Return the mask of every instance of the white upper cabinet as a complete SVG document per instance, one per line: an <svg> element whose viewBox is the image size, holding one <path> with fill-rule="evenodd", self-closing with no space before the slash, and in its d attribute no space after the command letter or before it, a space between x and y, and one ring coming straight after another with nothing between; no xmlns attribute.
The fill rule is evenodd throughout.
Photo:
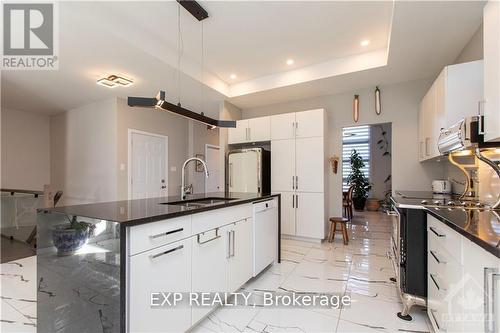
<svg viewBox="0 0 500 333"><path fill-rule="evenodd" d="M248 134L250 142L269 141L271 139L270 122L270 117L262 117L256 118L249 119L249 132Z"/></svg>
<svg viewBox="0 0 500 333"><path fill-rule="evenodd" d="M296 113L289 113L276 115L271 116L271 140L291 139L295 137L295 125Z"/></svg>
<svg viewBox="0 0 500 333"><path fill-rule="evenodd" d="M248 120L238 120L236 123L236 128L229 128L228 131L228 143L230 144L246 142L247 141L248 133Z"/></svg>
<svg viewBox="0 0 500 333"><path fill-rule="evenodd" d="M440 131L451 126L463 118L478 115L479 107L483 99L483 61L479 60L445 67L423 98L420 104L419 111L419 138L418 142L419 146L419 160L422 161L432 159L440 156L437 145Z"/></svg>
<svg viewBox="0 0 500 333"><path fill-rule="evenodd" d="M489 1L484 8L484 21L483 25L484 47L484 100L485 136L485 141L500 141L500 3L497 1Z"/></svg>
<svg viewBox="0 0 500 333"><path fill-rule="evenodd" d="M315 110L311 110L300 112L295 113L296 120L295 129L295 135L297 138L314 137L323 137L324 133L324 109L317 109Z"/></svg>
<svg viewBox="0 0 500 333"><path fill-rule="evenodd" d="M256 118L241 120L237 121L237 128L230 128L228 131L228 143L232 144L265 141L269 141L271 138L270 130L271 132L270 117L259 117L261 118Z"/></svg>

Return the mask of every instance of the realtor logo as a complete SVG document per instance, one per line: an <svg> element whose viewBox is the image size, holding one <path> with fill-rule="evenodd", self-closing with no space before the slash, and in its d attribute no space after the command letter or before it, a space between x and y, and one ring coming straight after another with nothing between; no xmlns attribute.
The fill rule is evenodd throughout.
<svg viewBox="0 0 500 333"><path fill-rule="evenodd" d="M52 3L3 3L3 50L2 69L57 69L56 38L56 29L55 10L56 4Z"/></svg>

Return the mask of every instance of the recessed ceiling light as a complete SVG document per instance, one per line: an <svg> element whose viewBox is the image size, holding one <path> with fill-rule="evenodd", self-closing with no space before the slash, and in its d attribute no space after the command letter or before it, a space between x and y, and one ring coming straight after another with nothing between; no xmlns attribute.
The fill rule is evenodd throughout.
<svg viewBox="0 0 500 333"><path fill-rule="evenodd" d="M133 80L131 79L116 75L108 75L110 76L99 79L96 83L103 86L110 88L114 88L118 86L125 86L123 87L129 86L133 84Z"/></svg>
<svg viewBox="0 0 500 333"><path fill-rule="evenodd" d="M368 46L370 44L370 40L362 40L360 43L361 46Z"/></svg>
<svg viewBox="0 0 500 333"><path fill-rule="evenodd" d="M294 60L292 59L288 59L286 62L287 65L293 65L294 64Z"/></svg>
<svg viewBox="0 0 500 333"><path fill-rule="evenodd" d="M230 78L234 80L235 78L236 80L237 76L236 74L232 74L231 73Z"/></svg>

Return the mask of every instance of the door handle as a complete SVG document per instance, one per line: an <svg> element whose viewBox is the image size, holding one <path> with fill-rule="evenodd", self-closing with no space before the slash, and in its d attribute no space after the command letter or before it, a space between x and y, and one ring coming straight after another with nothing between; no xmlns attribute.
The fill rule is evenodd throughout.
<svg viewBox="0 0 500 333"><path fill-rule="evenodd" d="M441 237L446 237L446 235L438 232L434 227L429 227L430 231L434 233L436 236Z"/></svg>
<svg viewBox="0 0 500 333"><path fill-rule="evenodd" d="M232 252L231 256L234 257L235 255L235 231L233 230L231 231L233 236L232 237Z"/></svg>
<svg viewBox="0 0 500 333"><path fill-rule="evenodd" d="M295 183L294 176L292 176L292 189L295 189Z"/></svg>
<svg viewBox="0 0 500 333"><path fill-rule="evenodd" d="M148 236L152 239L156 239L157 238L166 236L175 233L184 231L183 230L183 228L178 228L180 229L177 229L169 231L154 235Z"/></svg>
<svg viewBox="0 0 500 333"><path fill-rule="evenodd" d="M174 252L178 250L183 249L184 246L182 245L180 245L176 247L160 253L154 255L150 255L150 258L153 259L157 258L164 255Z"/></svg>
<svg viewBox="0 0 500 333"><path fill-rule="evenodd" d="M429 251L430 253L434 258L438 264L446 264L446 261L439 259L435 252L436 251L431 250Z"/></svg>
<svg viewBox="0 0 500 333"><path fill-rule="evenodd" d="M445 291L447 290L442 287L440 287L437 281L437 277L434 274L430 273L430 275L431 279L439 291Z"/></svg>
<svg viewBox="0 0 500 333"><path fill-rule="evenodd" d="M295 208L295 195L292 195L292 208Z"/></svg>
<svg viewBox="0 0 500 333"><path fill-rule="evenodd" d="M251 141L251 128L248 128L248 140Z"/></svg>
<svg viewBox="0 0 500 333"><path fill-rule="evenodd" d="M204 241L200 241L201 237L204 233L200 234L197 235L197 240L198 244L205 244L220 238L222 237L219 234L219 228L215 229L215 237L212 238Z"/></svg>
<svg viewBox="0 0 500 333"><path fill-rule="evenodd" d="M227 231L228 241L228 245L226 258L229 259L231 256L231 235L232 235L231 231Z"/></svg>
<svg viewBox="0 0 500 333"><path fill-rule="evenodd" d="M233 185L233 163L229 163L229 186L232 187Z"/></svg>
<svg viewBox="0 0 500 333"><path fill-rule="evenodd" d="M435 323L438 330L441 330L441 328L434 313L436 312L436 310L430 309L430 312L433 318Z"/></svg>
<svg viewBox="0 0 500 333"><path fill-rule="evenodd" d="M298 180L298 176L294 176L296 177L296 184L295 185L296 189L299 189Z"/></svg>
<svg viewBox="0 0 500 333"><path fill-rule="evenodd" d="M297 194L296 197L296 208L299 208L299 198Z"/></svg>
<svg viewBox="0 0 500 333"><path fill-rule="evenodd" d="M497 279L499 279L500 274L498 274L499 270L496 268L485 267L484 270L484 324L485 332L490 333L496 332L496 325L497 325L495 316L496 314L496 308L495 304L496 290ZM491 278L492 286L490 295L490 274ZM491 317L489 316L491 311Z"/></svg>

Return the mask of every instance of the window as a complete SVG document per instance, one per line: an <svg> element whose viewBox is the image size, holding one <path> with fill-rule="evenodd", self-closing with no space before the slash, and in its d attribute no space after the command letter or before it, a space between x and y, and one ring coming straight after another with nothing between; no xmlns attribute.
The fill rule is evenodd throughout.
<svg viewBox="0 0 500 333"><path fill-rule="evenodd" d="M366 177L370 178L370 126L358 126L354 127L349 127L343 128L343 146L342 159L343 181L343 191L347 191L349 187L347 183L347 178L351 172L350 159L351 152L355 150L359 153L363 160L365 166L362 170Z"/></svg>

